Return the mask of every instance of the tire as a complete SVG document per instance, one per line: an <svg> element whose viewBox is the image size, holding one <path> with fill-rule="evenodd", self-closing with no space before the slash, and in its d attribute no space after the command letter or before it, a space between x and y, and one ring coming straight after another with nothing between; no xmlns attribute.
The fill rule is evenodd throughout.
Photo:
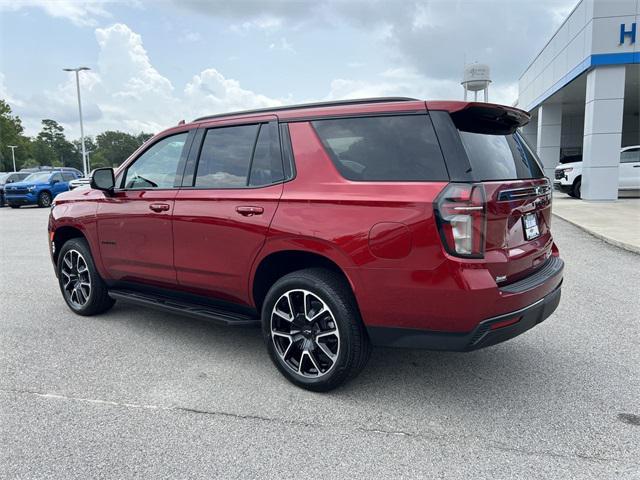
<svg viewBox="0 0 640 480"><path fill-rule="evenodd" d="M49 207L51 206L52 198L51 194L46 191L44 191L39 194L38 199L38 206L42 208Z"/></svg>
<svg viewBox="0 0 640 480"><path fill-rule="evenodd" d="M371 346L354 297L348 284L339 274L322 268L312 268L294 272L280 278L267 293L262 309L262 324L264 340L271 359L281 373L295 385L311 391L324 392L338 387L356 376L364 367L370 356Z"/></svg>
<svg viewBox="0 0 640 480"><path fill-rule="evenodd" d="M581 177L579 177L574 181L570 194L570 196L580 199L581 197Z"/></svg>
<svg viewBox="0 0 640 480"><path fill-rule="evenodd" d="M11 208L16 209L20 208L20 205L14 204L9 204L9 205Z"/></svg>
<svg viewBox="0 0 640 480"><path fill-rule="evenodd" d="M86 240L82 238L74 238L67 241L60 250L57 263L57 271L60 289L66 303L73 312L85 316L89 316L102 313L110 309L116 302L108 294L106 285L98 273Z"/></svg>

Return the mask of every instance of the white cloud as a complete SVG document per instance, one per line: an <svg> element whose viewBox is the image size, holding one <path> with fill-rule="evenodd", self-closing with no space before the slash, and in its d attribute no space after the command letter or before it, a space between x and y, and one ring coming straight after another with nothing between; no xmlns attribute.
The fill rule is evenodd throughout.
<svg viewBox="0 0 640 480"><path fill-rule="evenodd" d="M0 99L7 101L11 105L15 107L22 106L22 102L16 98L13 97L8 90L5 84L5 75L0 71Z"/></svg>
<svg viewBox="0 0 640 480"><path fill-rule="evenodd" d="M292 43L288 42L286 38L282 37L279 42L274 42L269 45L269 49L274 50L280 50L291 53L296 53L295 49L294 49Z"/></svg>
<svg viewBox="0 0 640 480"><path fill-rule="evenodd" d="M447 79L434 79L425 76L415 70L407 68L394 68L382 72L371 80L336 79L331 82L331 89L325 100L333 100L387 96L404 96L427 100L440 99L461 99L463 91L459 81ZM490 102L499 103L510 105L516 100L518 92L517 82L492 85L489 90Z"/></svg>
<svg viewBox="0 0 640 480"><path fill-rule="evenodd" d="M141 131L156 132L175 124L182 119L188 120L209 114L281 105L294 102L291 97L275 98L244 88L238 80L226 77L216 68L208 68L196 74L183 86L176 86L154 66L140 36L124 24L118 23L108 27L95 29L95 35L100 50L93 70L80 73L86 133L94 135L110 128L136 133ZM384 96L405 96L427 99L462 98L462 89L458 80L429 78L415 68L395 67L363 80L346 77L333 79L326 95L312 95L297 101L329 100ZM79 136L75 76L71 74L54 89L42 92L28 98L12 96L4 84L4 76L0 75L0 94L7 99L22 118L28 135L39 132L41 118L52 118L62 123L71 138ZM517 86L515 82L491 84L490 98L493 102L511 104L517 96ZM281 45L290 46L283 37Z"/></svg>
<svg viewBox="0 0 640 480"><path fill-rule="evenodd" d="M237 80L226 78L214 68L210 68L193 77L191 81L185 86L184 95L186 105L194 117L212 113L276 106L282 104L281 100L271 98L242 88Z"/></svg>
<svg viewBox="0 0 640 480"><path fill-rule="evenodd" d="M269 15L265 15L257 18L239 23L232 24L229 28L233 31L239 33L244 33L255 29L270 32L276 31L282 27L282 19Z"/></svg>
<svg viewBox="0 0 640 480"><path fill-rule="evenodd" d="M200 34L201 33L188 31L183 34L183 35L179 40L184 43L193 43L198 42L202 39L202 35Z"/></svg>
<svg viewBox="0 0 640 480"><path fill-rule="evenodd" d="M110 13L104 8L105 4L109 3L108 0L4 0L0 0L0 10L13 11L28 8L38 8L42 10L52 17L66 19L78 26L94 26L98 24L98 20L111 17Z"/></svg>
<svg viewBox="0 0 640 480"><path fill-rule="evenodd" d="M227 78L214 68L208 68L196 75L182 88L175 88L171 81L155 68L143 44L141 36L130 29L127 25L118 23L105 28L96 29L95 34L99 49L97 68L80 74L85 130L91 136L108 129L115 129L137 133L141 131L156 132L175 124L182 119L190 120L196 117L214 113L279 105L282 101L243 88L237 80ZM9 98L11 104L22 118L29 135L39 132L41 118L53 118L60 122L71 137L79 136L75 76L69 73L69 78L51 91L45 91L26 99L14 99L4 87L3 77L0 77L0 92L3 98Z"/></svg>

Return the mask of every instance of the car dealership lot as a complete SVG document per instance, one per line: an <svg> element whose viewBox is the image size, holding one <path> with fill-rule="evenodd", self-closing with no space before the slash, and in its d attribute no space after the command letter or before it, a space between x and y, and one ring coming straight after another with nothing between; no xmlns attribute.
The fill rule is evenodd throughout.
<svg viewBox="0 0 640 480"><path fill-rule="evenodd" d="M543 324L506 344L467 354L377 349L360 378L329 394L313 394L290 385L271 365L257 329L227 329L191 319L120 304L103 316L84 318L71 314L61 298L47 252L46 209L28 208L17 210L3 208L0 217L0 477L12 478L245 477L352 476L356 478L415 476L445 478L640 478L640 297L640 256L606 244L554 217L554 232L566 265L563 298L557 312Z"/></svg>

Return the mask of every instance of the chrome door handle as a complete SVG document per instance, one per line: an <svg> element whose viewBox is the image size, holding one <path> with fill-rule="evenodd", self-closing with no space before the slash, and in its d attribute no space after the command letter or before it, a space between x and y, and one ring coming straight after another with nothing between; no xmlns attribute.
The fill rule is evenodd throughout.
<svg viewBox="0 0 640 480"><path fill-rule="evenodd" d="M236 212L244 216L250 216L259 215L263 214L264 210L264 208L263 207L253 206L239 206L237 207L236 208Z"/></svg>
<svg viewBox="0 0 640 480"><path fill-rule="evenodd" d="M170 209L170 205L165 203L155 203L149 205L149 209L157 213L165 211L167 211Z"/></svg>

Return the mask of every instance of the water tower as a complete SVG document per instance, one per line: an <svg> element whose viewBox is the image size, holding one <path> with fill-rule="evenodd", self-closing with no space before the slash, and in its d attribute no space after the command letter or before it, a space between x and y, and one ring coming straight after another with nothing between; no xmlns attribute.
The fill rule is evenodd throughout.
<svg viewBox="0 0 640 480"><path fill-rule="evenodd" d="M464 89L464 100L467 101L467 91L474 91L474 101L477 101L478 97L478 91L483 90L484 92L484 102L488 102L488 87L491 82L490 77L490 69L487 64L473 63L465 66L464 71L463 79L461 83Z"/></svg>

